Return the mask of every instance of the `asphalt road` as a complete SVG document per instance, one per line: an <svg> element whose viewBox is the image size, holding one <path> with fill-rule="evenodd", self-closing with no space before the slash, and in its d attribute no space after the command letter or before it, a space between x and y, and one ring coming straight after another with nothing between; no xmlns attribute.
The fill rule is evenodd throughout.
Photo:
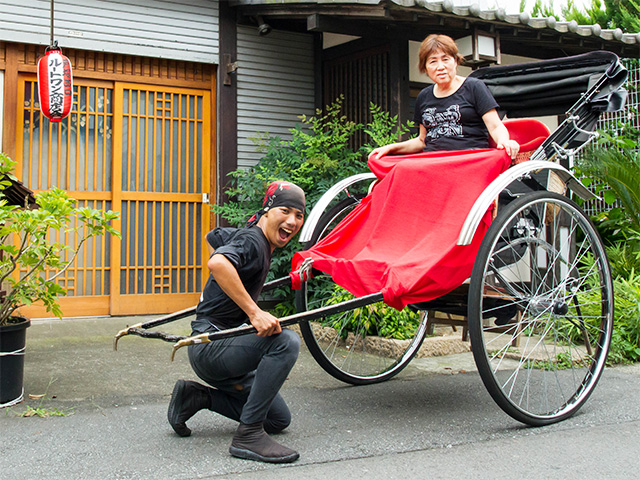
<svg viewBox="0 0 640 480"><path fill-rule="evenodd" d="M302 454L295 464L279 466L234 459L227 451L236 424L211 412L199 412L190 422L192 437L176 437L165 419L171 389L176 378L193 378L184 352L179 351L175 363L169 362L170 346L159 341L128 337L121 339L118 353L111 350L114 332L134 321L130 319L92 319L36 324L29 329L25 371L26 394L47 394L44 400L30 399L26 404L48 412L61 411L67 416L45 418L16 416L27 408L25 403L0 412L0 478L5 479L281 479L491 479L502 478L559 479L636 479L640 470L640 366L608 368L591 398L577 415L559 424L541 428L525 427L504 414L486 392L469 353L414 361L397 378L381 384L362 387L345 386L322 371L304 349L283 390L295 418L288 432L278 436L278 440Z"/></svg>

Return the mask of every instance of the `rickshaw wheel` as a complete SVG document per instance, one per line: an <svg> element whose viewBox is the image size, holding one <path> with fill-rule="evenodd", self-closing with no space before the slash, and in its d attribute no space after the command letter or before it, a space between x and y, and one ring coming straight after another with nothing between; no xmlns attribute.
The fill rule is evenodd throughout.
<svg viewBox="0 0 640 480"><path fill-rule="evenodd" d="M610 269L603 244L593 224L576 203L561 195L544 191L525 195L515 200L501 210L486 234L476 259L471 278L468 307L469 331L474 358L485 386L498 405L508 414L517 420L533 426L542 426L563 420L574 414L586 401L595 388L604 368L612 334L614 301Z"/></svg>
<svg viewBox="0 0 640 480"><path fill-rule="evenodd" d="M406 366L419 350L426 332L426 320L424 312L414 312L406 308L402 312L398 312L381 302L327 317L315 322L301 322L300 327L305 343L313 357L324 370L338 380L355 385L373 384L387 380L397 374ZM298 311L306 311L353 298L351 294L334 283L329 275L320 275L302 284L302 289L296 292L296 304ZM321 217L311 239L304 247L308 249L324 236L358 204L358 199L350 197L340 202ZM390 322L403 322L405 332L408 338L404 340L387 339L382 335Z"/></svg>

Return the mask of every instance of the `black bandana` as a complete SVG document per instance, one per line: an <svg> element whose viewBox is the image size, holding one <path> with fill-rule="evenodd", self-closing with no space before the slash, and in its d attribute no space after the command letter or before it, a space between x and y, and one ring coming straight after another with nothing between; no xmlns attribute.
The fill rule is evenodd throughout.
<svg viewBox="0 0 640 480"><path fill-rule="evenodd" d="M263 202L263 207L251 217L247 226L252 226L256 224L261 216L271 208L280 207L289 207L297 209L304 213L305 211L305 195L303 190L293 183L284 181L276 181L271 183L267 189Z"/></svg>

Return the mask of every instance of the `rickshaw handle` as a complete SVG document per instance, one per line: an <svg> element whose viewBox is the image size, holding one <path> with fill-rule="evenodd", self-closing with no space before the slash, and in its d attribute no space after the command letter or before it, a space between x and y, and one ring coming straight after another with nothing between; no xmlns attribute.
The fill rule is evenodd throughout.
<svg viewBox="0 0 640 480"><path fill-rule="evenodd" d="M171 313L146 322L133 325L121 330L115 335L114 342L114 349L116 352L119 339L125 335L134 334L151 338L157 338L166 339L162 336L167 334L155 335L149 332L144 333L145 330L176 321L195 314L196 306L183 309L177 312ZM286 286L291 284L291 278L286 276L264 284L262 292L269 291L279 287ZM175 341L176 336L169 336L165 341Z"/></svg>
<svg viewBox="0 0 640 480"><path fill-rule="evenodd" d="M280 319L280 324L283 328L303 321L309 321L361 307L382 301L383 297L383 293L375 293L369 295L312 310L291 315ZM211 333L205 333L178 341L173 347L171 358L173 362L177 350L182 347L202 343L209 343L216 340L247 334L256 333L257 330L252 326L243 326Z"/></svg>

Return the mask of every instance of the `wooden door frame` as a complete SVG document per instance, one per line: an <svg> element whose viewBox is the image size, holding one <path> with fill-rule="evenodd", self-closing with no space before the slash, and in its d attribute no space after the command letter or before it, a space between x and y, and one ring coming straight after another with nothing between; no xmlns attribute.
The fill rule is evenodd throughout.
<svg viewBox="0 0 640 480"><path fill-rule="evenodd" d="M135 303L124 302L122 298L132 296L121 294L121 283L120 279L122 251L122 239L114 239L111 244L111 264L110 315L121 315L159 313L168 313L196 305L208 274L204 261L201 267L201 287L194 293L149 294L135 294ZM151 198L161 201L171 199L172 193L149 193L136 195L137 192L122 192L122 154L123 150L122 137L124 115L122 97L125 88L139 88L157 91L166 91L167 87L161 86L144 85L128 82L116 82L114 90L113 164L112 171L112 210L122 212L122 202L145 198ZM209 111L211 91L202 89L171 88L171 91L189 94L196 92L202 93L205 110L203 117L202 160L200 184L201 193L193 194L180 194L194 196L202 200L202 194L206 193L211 199L213 194L210 190L211 163L211 153L207 146L211 144L212 115ZM201 229L204 235L210 227L210 204L201 202ZM206 247L203 241L200 245L202 259L206 258ZM121 218L114 222L115 230L122 231ZM167 296L171 299L165 304L159 301L159 296Z"/></svg>
<svg viewBox="0 0 640 480"><path fill-rule="evenodd" d="M67 310L73 312L73 317L94 316L105 316L110 314L110 304L109 295L81 295L77 296L64 296L57 300L63 312ZM17 75L16 88L16 104L15 141L16 175L21 179L24 160L23 129L18 127L20 118L24 112L24 107L18 103L17 99L24 99L26 82L36 82L36 73L26 73L22 72ZM113 199L110 191L103 192L93 191L65 190L70 197L80 201L102 201L109 202ZM52 316L40 302L20 308L21 313L29 318L44 318ZM76 85L95 87L113 87L113 83L95 80L77 79ZM33 192L37 193L42 190L33 188ZM112 242L116 240L112 236Z"/></svg>

